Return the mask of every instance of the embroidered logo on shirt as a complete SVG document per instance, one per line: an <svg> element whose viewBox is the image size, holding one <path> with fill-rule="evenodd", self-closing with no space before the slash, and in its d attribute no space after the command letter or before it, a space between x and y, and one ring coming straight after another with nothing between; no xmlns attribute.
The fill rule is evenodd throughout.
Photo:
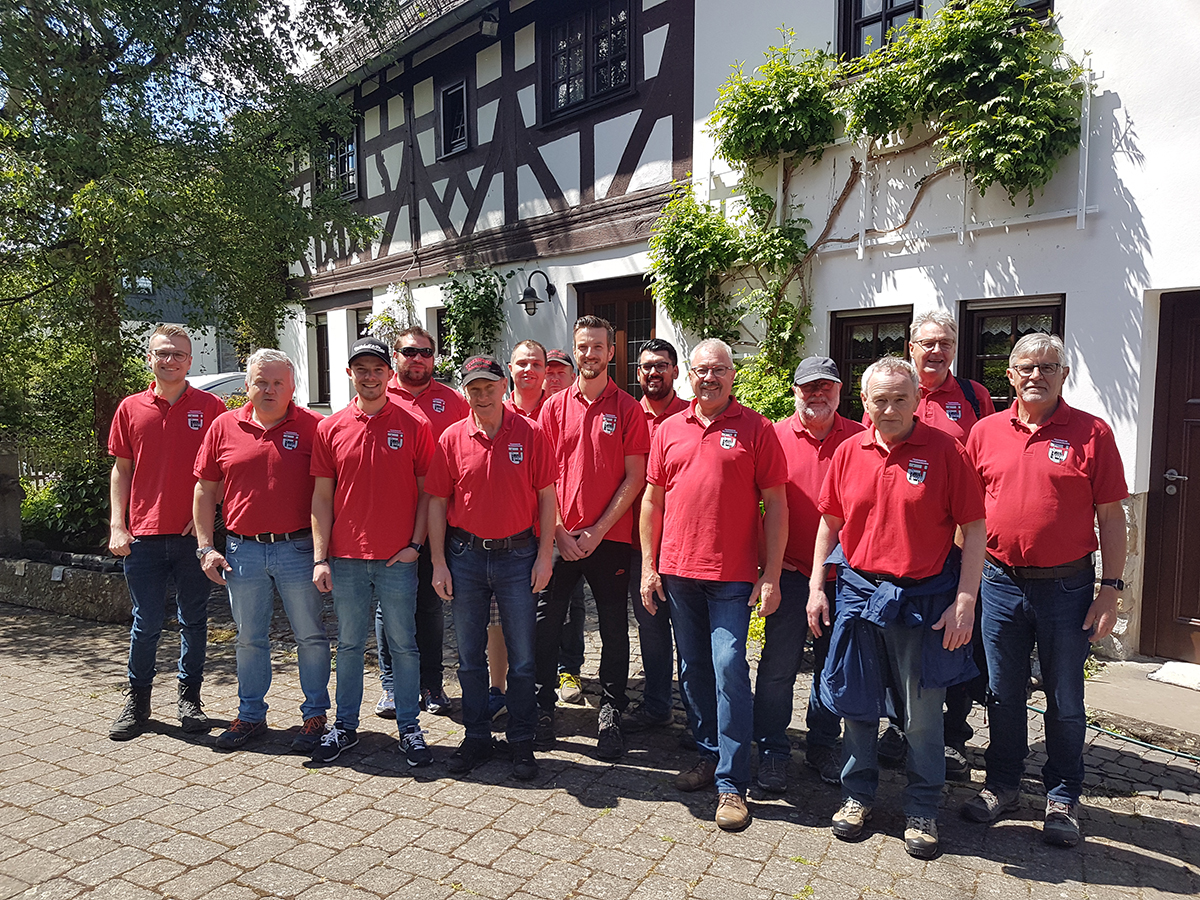
<svg viewBox="0 0 1200 900"><path fill-rule="evenodd" d="M439 413L443 413L445 410L445 404L444 400L440 398L436 398L431 401L431 407L434 412Z"/></svg>
<svg viewBox="0 0 1200 900"><path fill-rule="evenodd" d="M914 458L909 461L907 472L907 479L910 484L919 485L924 482L928 469L929 465L928 461L922 459Z"/></svg>
<svg viewBox="0 0 1200 900"><path fill-rule="evenodd" d="M281 443L284 449L291 450L297 449L299 445L299 434L292 431L287 431L283 433Z"/></svg>
<svg viewBox="0 0 1200 900"><path fill-rule="evenodd" d="M949 401L946 403L945 410L946 414L949 419L956 422L960 420L962 416L962 408L960 403L956 401Z"/></svg>
<svg viewBox="0 0 1200 900"><path fill-rule="evenodd" d="M1066 460L1070 447L1069 441L1062 439L1053 439L1049 442L1048 451L1048 458L1056 464L1060 464Z"/></svg>
<svg viewBox="0 0 1200 900"><path fill-rule="evenodd" d="M617 416L613 414L602 414L602 428L605 434L613 434L616 429L618 421Z"/></svg>
<svg viewBox="0 0 1200 900"><path fill-rule="evenodd" d="M724 449L732 449L736 444L736 440L738 432L734 429L724 429L721 434L720 441L720 446Z"/></svg>
<svg viewBox="0 0 1200 900"><path fill-rule="evenodd" d="M403 433L399 430L389 430L387 433L387 443L389 447L394 450L400 449L403 445Z"/></svg>
<svg viewBox="0 0 1200 900"><path fill-rule="evenodd" d="M197 431L202 428L204 419L202 410L189 410L187 414L187 424L191 430Z"/></svg>
<svg viewBox="0 0 1200 900"><path fill-rule="evenodd" d="M510 443L508 446L509 459L514 464L520 464L523 460L523 445L520 443Z"/></svg>

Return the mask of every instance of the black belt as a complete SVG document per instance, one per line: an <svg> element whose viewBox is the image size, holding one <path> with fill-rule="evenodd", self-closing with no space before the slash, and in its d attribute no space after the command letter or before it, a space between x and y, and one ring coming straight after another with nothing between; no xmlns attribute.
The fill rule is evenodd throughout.
<svg viewBox="0 0 1200 900"><path fill-rule="evenodd" d="M452 526L449 529L449 535L465 544L467 549L492 551L497 550L505 551L527 546L535 540L534 529L530 528L508 537L496 539L489 539L481 538L460 528Z"/></svg>
<svg viewBox="0 0 1200 900"><path fill-rule="evenodd" d="M1094 568L1093 554L1090 553L1079 559L1062 565L1049 567L1028 567L1007 565L996 558L989 552L985 552L985 558L994 565L1002 569L1012 578L1017 578L1025 580L1047 580L1065 578L1089 568Z"/></svg>
<svg viewBox="0 0 1200 900"><path fill-rule="evenodd" d="M312 532L312 527L285 533L272 533L266 532L253 535L245 535L229 532L233 536L245 541L255 541L261 543L272 543L289 541L311 536Z"/></svg>
<svg viewBox="0 0 1200 900"><path fill-rule="evenodd" d="M902 588L911 588L929 581L937 575L919 579L907 577L896 576L886 573L874 573L849 567L854 572L868 581L878 586L882 583L889 583Z"/></svg>

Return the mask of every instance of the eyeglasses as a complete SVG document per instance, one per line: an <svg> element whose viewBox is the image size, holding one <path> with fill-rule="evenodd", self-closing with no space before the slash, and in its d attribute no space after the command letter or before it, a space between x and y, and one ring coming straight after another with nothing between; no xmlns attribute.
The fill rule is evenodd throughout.
<svg viewBox="0 0 1200 900"><path fill-rule="evenodd" d="M190 355L190 353L179 351L172 351L154 350L151 354L155 359L161 362L165 362L169 361L176 362L184 362Z"/></svg>
<svg viewBox="0 0 1200 900"><path fill-rule="evenodd" d="M398 352L403 356L407 358L413 358L420 357L428 359L434 357L434 352L433 348L427 347L417 347L410 346L401 348Z"/></svg>
<svg viewBox="0 0 1200 900"><path fill-rule="evenodd" d="M933 352L939 348L945 351L952 351L956 345L956 342L952 340L921 340L913 342L927 352Z"/></svg>
<svg viewBox="0 0 1200 900"><path fill-rule="evenodd" d="M654 363L642 363L639 367L641 371L648 374L655 373L665 373L672 365L668 362L656 362Z"/></svg>
<svg viewBox="0 0 1200 900"><path fill-rule="evenodd" d="M1023 363L1011 367L1023 377L1029 377L1033 375L1036 369L1044 376L1054 376L1064 367L1059 363Z"/></svg>
<svg viewBox="0 0 1200 900"><path fill-rule="evenodd" d="M718 379L724 378L728 373L732 371L731 367L723 366L717 366L713 367L694 367L690 370L698 379L705 379L711 376Z"/></svg>

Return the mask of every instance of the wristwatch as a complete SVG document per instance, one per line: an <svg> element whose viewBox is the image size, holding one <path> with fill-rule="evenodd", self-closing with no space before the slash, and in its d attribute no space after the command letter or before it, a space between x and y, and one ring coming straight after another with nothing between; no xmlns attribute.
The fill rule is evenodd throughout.
<svg viewBox="0 0 1200 900"><path fill-rule="evenodd" d="M408 547L414 550L419 554L423 548L423 544L415 541L411 541Z"/></svg>
<svg viewBox="0 0 1200 900"><path fill-rule="evenodd" d="M208 553L216 551L214 546L207 545L197 549L196 556L198 560L203 560Z"/></svg>
<svg viewBox="0 0 1200 900"><path fill-rule="evenodd" d="M1123 580L1119 578L1115 579L1101 579L1100 584L1104 586L1114 587L1119 593L1125 590L1125 584Z"/></svg>

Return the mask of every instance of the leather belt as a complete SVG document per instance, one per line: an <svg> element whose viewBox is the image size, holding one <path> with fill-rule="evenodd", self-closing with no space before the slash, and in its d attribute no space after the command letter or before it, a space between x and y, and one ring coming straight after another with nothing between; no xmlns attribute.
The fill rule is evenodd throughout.
<svg viewBox="0 0 1200 900"><path fill-rule="evenodd" d="M994 565L1004 570L1010 577L1026 580L1047 580L1065 578L1089 568L1094 568L1093 554L1090 553L1074 561L1057 566L1047 567L1012 566L1004 563L996 558L989 552L985 552L985 558Z"/></svg>
<svg viewBox="0 0 1200 900"><path fill-rule="evenodd" d="M460 528L452 526L448 530L450 536L460 541L466 545L467 549L493 551L493 550L506 551L527 546L535 540L533 527L508 537L496 539L489 539L481 538Z"/></svg>
<svg viewBox="0 0 1200 900"><path fill-rule="evenodd" d="M311 536L312 532L312 527L285 533L272 533L266 532L253 535L245 535L229 532L233 536L245 541L255 541L261 543L272 543L289 541Z"/></svg>
<svg viewBox="0 0 1200 900"><path fill-rule="evenodd" d="M850 567L855 573L877 586L886 582L902 588L914 587L926 582L937 576L919 579L891 575L886 573L875 573Z"/></svg>

